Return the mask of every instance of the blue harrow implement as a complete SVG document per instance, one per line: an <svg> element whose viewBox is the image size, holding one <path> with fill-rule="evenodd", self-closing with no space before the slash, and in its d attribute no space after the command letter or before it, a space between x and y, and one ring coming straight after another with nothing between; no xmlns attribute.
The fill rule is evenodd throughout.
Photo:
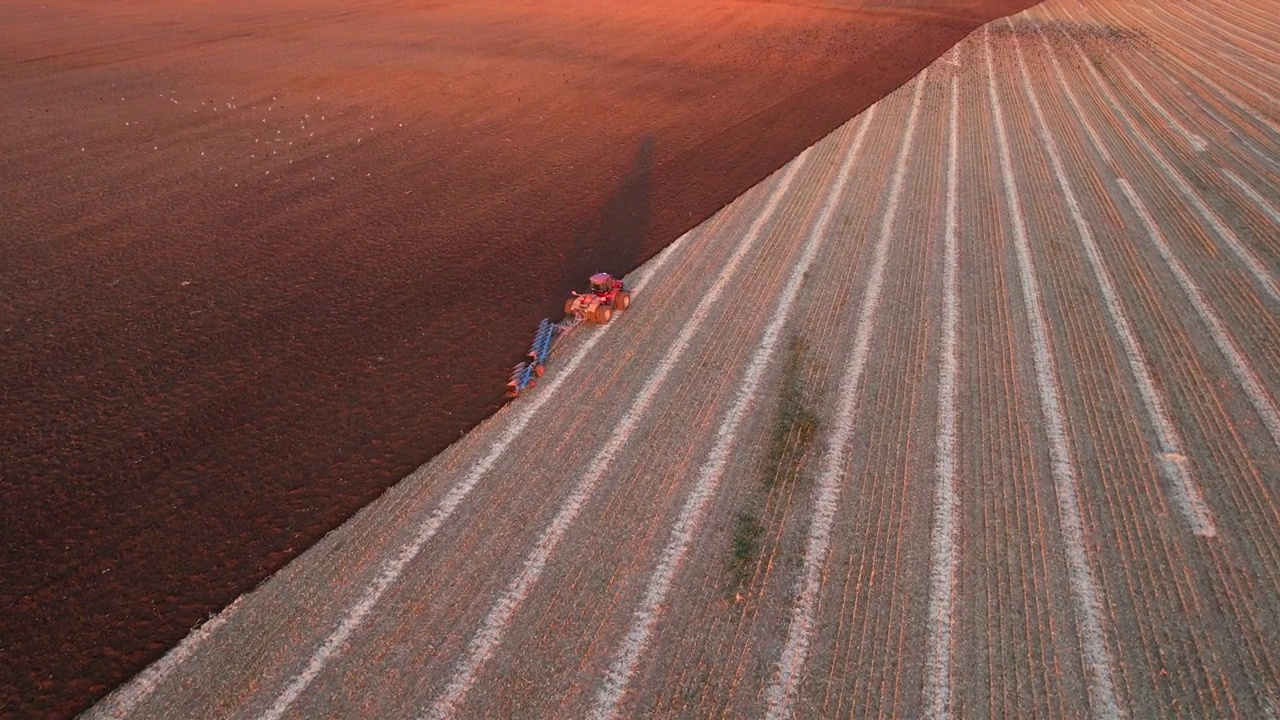
<svg viewBox="0 0 1280 720"><path fill-rule="evenodd" d="M528 354L529 360L521 362L514 367L508 383L506 395L513 398L519 396L521 392L536 385L537 378L544 374L546 364L556 343L582 324L583 318L579 315L570 315L556 324L545 318L540 321Z"/></svg>

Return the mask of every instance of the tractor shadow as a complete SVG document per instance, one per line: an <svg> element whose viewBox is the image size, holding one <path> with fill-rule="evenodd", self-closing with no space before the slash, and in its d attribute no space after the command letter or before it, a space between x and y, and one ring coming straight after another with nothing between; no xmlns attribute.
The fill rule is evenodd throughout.
<svg viewBox="0 0 1280 720"><path fill-rule="evenodd" d="M651 187L655 140L651 134L641 138L630 170L604 207L601 216L599 243L610 249L610 260L617 264L609 271L618 275L628 272L638 265L641 253L650 229L652 209Z"/></svg>
<svg viewBox="0 0 1280 720"><path fill-rule="evenodd" d="M580 227L565 263L569 285L563 289L566 294L571 289L582 290L585 279L592 273L603 271L619 277L635 269L641 262L652 223L652 178L655 150L655 138L647 133L639 141L629 170L614 190L602 203L596 222Z"/></svg>

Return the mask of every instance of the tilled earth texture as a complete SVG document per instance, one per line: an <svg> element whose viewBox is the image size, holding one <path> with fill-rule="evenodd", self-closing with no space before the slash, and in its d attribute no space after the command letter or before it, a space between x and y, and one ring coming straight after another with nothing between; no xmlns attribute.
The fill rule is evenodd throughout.
<svg viewBox="0 0 1280 720"><path fill-rule="evenodd" d="M627 272L902 83L980 24L1030 5L1030 0L917 0L798 3L724 0L369 2L350 0L0 0L0 600L0 715L69 716L157 658L198 623L278 568L499 407L507 369L520 358L539 317L556 314L568 290L596 270ZM713 265L686 279L689 292L702 292L720 271Z"/></svg>
<svg viewBox="0 0 1280 720"><path fill-rule="evenodd" d="M856 115L629 275L636 303L609 325L580 330L557 353L544 381L417 470L97 705L88 717L314 718L830 718L1277 718L1280 707L1280 166L1280 32L1272 3L1259 0L1054 0L982 26L892 94ZM859 14L858 22L919 16L905 12Z"/></svg>

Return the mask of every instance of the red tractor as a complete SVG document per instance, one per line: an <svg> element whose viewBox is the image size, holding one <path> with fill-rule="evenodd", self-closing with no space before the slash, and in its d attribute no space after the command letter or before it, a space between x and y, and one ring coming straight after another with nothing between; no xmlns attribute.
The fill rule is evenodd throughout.
<svg viewBox="0 0 1280 720"><path fill-rule="evenodd" d="M566 301L565 308L566 315L579 317L587 321L599 324L609 323L615 310L622 311L628 309L630 302L630 293L624 289L624 282L606 273L596 273L589 278L590 292L583 294L573 292L571 298Z"/></svg>

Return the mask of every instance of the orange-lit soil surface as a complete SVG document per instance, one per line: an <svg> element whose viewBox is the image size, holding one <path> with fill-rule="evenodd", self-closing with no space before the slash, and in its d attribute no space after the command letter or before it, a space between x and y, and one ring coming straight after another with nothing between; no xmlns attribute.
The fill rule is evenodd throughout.
<svg viewBox="0 0 1280 720"><path fill-rule="evenodd" d="M134 2L0 0L0 508L0 716L68 716L157 658L198 622L248 589L499 406L507 368L520 358L537 318L556 312L565 293L593 270L626 272L915 73L982 22L1033 4L1027 0L789 3L719 1L368 3L345 0Z"/></svg>
<svg viewBox="0 0 1280 720"><path fill-rule="evenodd" d="M1280 190L1273 181L1280 164L1280 33L1266 0L1051 0L977 30L905 84L833 131L627 276L636 302L606 326L587 326L560 344L540 385L486 419L95 705L85 719L534 718L1240 718L1280 718Z"/></svg>

